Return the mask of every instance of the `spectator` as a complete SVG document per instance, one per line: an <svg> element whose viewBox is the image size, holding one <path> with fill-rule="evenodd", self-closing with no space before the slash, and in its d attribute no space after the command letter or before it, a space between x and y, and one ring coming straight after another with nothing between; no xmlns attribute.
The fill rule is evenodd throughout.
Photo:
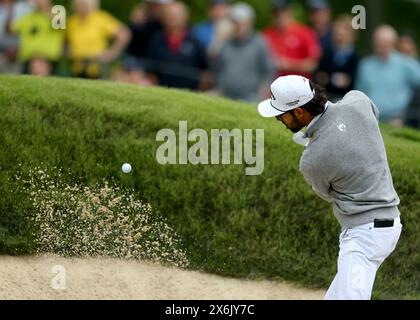
<svg viewBox="0 0 420 320"><path fill-rule="evenodd" d="M132 36L131 40L127 47L121 64L111 72L111 79L121 82L125 82L143 85L147 82L148 86L149 81L145 72L144 65L145 64L144 57L145 53L143 53L144 49L142 46L144 39L144 35L142 35L140 31L149 23L149 16L148 11L149 9L148 4L141 3L135 6L130 13L129 22L129 26Z"/></svg>
<svg viewBox="0 0 420 320"><path fill-rule="evenodd" d="M211 0L211 4L209 12L209 16L210 20L203 22L196 26L193 30L194 35L197 37L206 48L211 59L215 58L220 52L223 46L230 37L232 33L233 29L232 23L229 17L230 5L228 0Z"/></svg>
<svg viewBox="0 0 420 320"><path fill-rule="evenodd" d="M144 59L151 41L155 33L160 33L163 29L163 16L165 8L167 5L173 2L173 0L146 0L144 8L142 5L136 7L131 14L129 26L132 34L132 38L127 48L127 53L129 57L138 59L139 61Z"/></svg>
<svg viewBox="0 0 420 320"><path fill-rule="evenodd" d="M20 67L17 61L17 57L18 39L17 35L12 32L12 25L24 15L32 11L31 6L26 1L4 0L0 0L0 73L20 73Z"/></svg>
<svg viewBox="0 0 420 320"><path fill-rule="evenodd" d="M418 53L415 34L409 31L406 31L400 35L398 43L398 50L399 50L401 54L411 57L415 59L418 59Z"/></svg>
<svg viewBox="0 0 420 320"><path fill-rule="evenodd" d="M73 76L87 78L99 78L102 72L102 64L108 63L116 59L125 48L130 39L130 32L124 25L108 13L99 9L99 0L73 0L73 4L75 13L69 18L67 29L67 38L69 49L69 56L71 60L71 70ZM109 40L113 40L112 46L108 46Z"/></svg>
<svg viewBox="0 0 420 320"><path fill-rule="evenodd" d="M125 56L121 64L116 67L112 72L110 78L114 81L134 84L144 86L149 86L153 84L145 72L144 61L133 55L128 54L130 47L129 47ZM136 28L140 28L148 23L147 6L143 4L139 4L131 11L130 16L130 30L136 30ZM134 44L135 41L133 36L130 46Z"/></svg>
<svg viewBox="0 0 420 320"><path fill-rule="evenodd" d="M404 123L404 125L417 129L420 129L420 86L417 86L417 87L414 94L410 104L409 105L405 114Z"/></svg>
<svg viewBox="0 0 420 320"><path fill-rule="evenodd" d="M380 120L388 122L397 125L401 125L403 116L412 97L414 88L420 84L420 67L418 62L395 51L397 39L397 32L390 26L386 25L382 25L375 30L373 37L373 43L374 55L363 59L360 64L356 84L356 88L364 92L371 97L380 110Z"/></svg>
<svg viewBox="0 0 420 320"><path fill-rule="evenodd" d="M356 35L356 31L352 27L352 17L344 15L335 20L333 28L333 43L331 47L325 51L322 57L317 71L314 76L315 81L326 88L330 100L335 101L340 99L349 91L353 89L359 59L354 47L354 43Z"/></svg>
<svg viewBox="0 0 420 320"><path fill-rule="evenodd" d="M3 44L3 42L8 36L14 37L14 35L11 31L12 24L21 17L26 14L32 11L31 7L26 1L20 0L0 0L0 44Z"/></svg>
<svg viewBox="0 0 420 320"><path fill-rule="evenodd" d="M331 49L332 43L333 42L332 35L332 17L330 8L327 0L309 0L308 5L310 12L310 19L313 27L318 36L323 52L326 52Z"/></svg>
<svg viewBox="0 0 420 320"><path fill-rule="evenodd" d="M294 20L293 13L289 1L285 0L276 0L274 3L274 26L269 28L264 31L264 35L274 59L278 76L294 74L301 75L307 78L311 78L312 72L317 68L321 52L321 48L319 42L315 33L309 28L300 24Z"/></svg>
<svg viewBox="0 0 420 320"><path fill-rule="evenodd" d="M30 61L28 65L28 73L32 75L39 76L48 76L52 74L53 74L53 64L45 58L33 57Z"/></svg>
<svg viewBox="0 0 420 320"><path fill-rule="evenodd" d="M143 26L147 23L148 19L147 13L147 9L146 5L144 3L136 5L130 13L130 17L129 18L130 22L129 25L139 26L139 27Z"/></svg>
<svg viewBox="0 0 420 320"><path fill-rule="evenodd" d="M413 128L420 129L420 86L416 87L413 97L407 109L405 114L404 125L408 126ZM410 31L406 31L400 35L398 43L398 48L401 54L414 59L418 61L418 52L416 42L416 37L414 33Z"/></svg>
<svg viewBox="0 0 420 320"><path fill-rule="evenodd" d="M32 11L32 7L27 1L23 0L0 0L0 41L1 49L4 49L4 45L9 41L17 42L16 35L12 31L12 26L18 19Z"/></svg>
<svg viewBox="0 0 420 320"><path fill-rule="evenodd" d="M64 31L53 29L51 25L51 9L52 5L50 0L34 0L34 11L22 17L14 24L12 28L20 37L20 43L18 52L19 60L24 64L24 72L32 74L35 70L37 75L49 75L54 74L57 61L61 58L63 53L64 35Z"/></svg>
<svg viewBox="0 0 420 320"><path fill-rule="evenodd" d="M210 0L211 3L209 11L209 16L210 20L202 22L196 26L193 30L194 34L197 38L207 49L214 40L215 30L215 26L218 22L227 18L229 14L230 6L228 0Z"/></svg>
<svg viewBox="0 0 420 320"><path fill-rule="evenodd" d="M180 2L173 2L165 7L163 18L164 30L160 32L155 33L151 40L148 52L149 63L147 65L149 72L153 75L156 84L169 87L184 88L195 90L200 89L205 90L208 86L207 81L208 77L207 73L208 65L205 49L198 40L193 36L188 27L189 14L188 9L184 3Z"/></svg>
<svg viewBox="0 0 420 320"><path fill-rule="evenodd" d="M274 72L268 49L262 37L254 33L253 28L255 13L252 7L244 3L237 3L232 6L231 14L231 18L234 23L234 34L232 39L226 43L221 54L218 68L217 81L217 88L220 93L230 98L251 102L255 102L260 100L269 96L269 84L273 78Z"/></svg>

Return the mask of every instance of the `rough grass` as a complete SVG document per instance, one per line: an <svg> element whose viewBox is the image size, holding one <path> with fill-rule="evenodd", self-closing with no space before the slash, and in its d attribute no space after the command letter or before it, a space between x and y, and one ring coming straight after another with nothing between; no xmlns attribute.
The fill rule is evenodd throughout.
<svg viewBox="0 0 420 320"><path fill-rule="evenodd" d="M56 166L73 172L81 182L92 185L104 179L135 190L139 198L148 202L162 214L181 237L192 267L220 274L254 278L280 278L290 280L309 286L326 288L335 274L339 227L328 204L317 198L305 183L298 170L298 164L302 148L291 141L291 134L276 122L260 118L253 106L198 94L157 88L144 88L107 82L62 79L0 76L0 195L0 253L30 253L36 250L31 234L33 227L26 219L33 209L29 200L16 190L21 186L14 178L20 162L24 171L41 164L50 167ZM398 248L379 270L374 290L374 298L420 298L420 236L420 135L417 131L382 126L396 189L400 196L404 230ZM155 154L160 142L156 142L156 132L164 127L178 131L178 120L188 120L189 129L196 128L212 129L235 128L265 129L265 170L261 176L245 176L243 165L186 165L162 166L157 163ZM134 169L132 174L124 175L120 169L123 162L130 162Z"/></svg>

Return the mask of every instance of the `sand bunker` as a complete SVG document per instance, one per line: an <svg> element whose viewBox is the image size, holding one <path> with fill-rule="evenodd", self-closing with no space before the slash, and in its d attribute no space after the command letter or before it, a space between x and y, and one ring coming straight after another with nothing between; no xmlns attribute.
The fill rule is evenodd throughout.
<svg viewBox="0 0 420 320"><path fill-rule="evenodd" d="M241 280L217 276L195 271L187 271L139 261L129 261L117 259L99 258L78 259L74 258L65 258L49 255L38 255L40 256L22 257L0 256L0 299L151 299L206 299L210 300L227 299L237 300L248 299L322 299L325 292L321 290L310 290L298 287L284 282L268 281ZM64 285L62 281L58 281L65 272L65 290L53 289Z"/></svg>

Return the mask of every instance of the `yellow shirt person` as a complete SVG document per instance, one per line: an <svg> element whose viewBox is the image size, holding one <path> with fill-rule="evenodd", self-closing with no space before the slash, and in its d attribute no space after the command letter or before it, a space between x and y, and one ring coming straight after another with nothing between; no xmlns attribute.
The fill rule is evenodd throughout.
<svg viewBox="0 0 420 320"><path fill-rule="evenodd" d="M67 26L67 39L69 47L69 57L73 60L95 59L103 53L108 48L110 39L112 39L121 27L122 25L118 20L105 11L99 10L95 10L83 19L78 15L76 14L70 17Z"/></svg>
<svg viewBox="0 0 420 320"><path fill-rule="evenodd" d="M56 61L61 58L63 49L64 39L64 34L63 30L56 30L52 28L51 21L51 16L41 11L35 11L24 16L15 22L12 26L12 30L18 34L20 38L19 51L19 60L26 63L27 62L34 58L42 58L51 61Z"/></svg>

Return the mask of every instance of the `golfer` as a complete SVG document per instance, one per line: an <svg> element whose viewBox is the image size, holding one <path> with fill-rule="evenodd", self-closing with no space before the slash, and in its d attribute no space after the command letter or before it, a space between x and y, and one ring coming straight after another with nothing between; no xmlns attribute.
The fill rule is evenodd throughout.
<svg viewBox="0 0 420 320"><path fill-rule="evenodd" d="M370 299L376 273L381 264L394 250L401 233L400 213L398 208L399 198L394 188L383 141L378 124L379 112L374 103L361 91L349 91L340 102L334 103L328 101L324 89L304 77L292 75L279 78L271 84L272 97L258 105L259 113L264 117L274 117L295 133L295 139L305 146L300 162L300 170L306 180L318 196L332 204L334 214L342 228L339 239L340 245L337 273L326 294L325 299ZM307 127L304 133L299 132L303 127Z"/></svg>

